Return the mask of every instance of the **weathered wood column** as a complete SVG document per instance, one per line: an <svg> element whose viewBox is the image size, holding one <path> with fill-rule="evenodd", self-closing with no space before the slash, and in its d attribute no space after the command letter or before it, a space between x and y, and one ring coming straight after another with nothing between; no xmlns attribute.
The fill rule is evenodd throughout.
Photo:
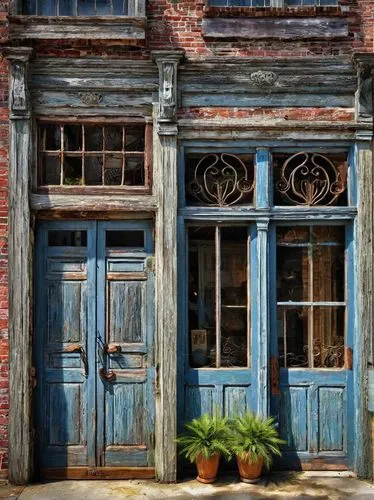
<svg viewBox="0 0 374 500"><path fill-rule="evenodd" d="M27 88L27 70L32 48L6 48L3 53L9 61L10 75L9 103L10 113L9 178L8 264L9 304L9 481L15 484L26 484L30 479L32 468L32 431L31 408L31 356L32 352L31 331L32 308L31 303L32 277L32 253L29 200L29 182L31 123L30 104Z"/></svg>
<svg viewBox="0 0 374 500"><path fill-rule="evenodd" d="M155 455L156 477L160 482L176 482L177 457L175 440L177 429L177 319L177 158L177 131L176 120L177 98L177 66L183 55L182 51L157 51L152 54L159 70L159 104L155 106L154 121L154 187L158 208L156 219L156 235L155 239L156 261L156 360L157 372L155 446Z"/></svg>
<svg viewBox="0 0 374 500"><path fill-rule="evenodd" d="M373 468L372 458L374 454L373 443L371 437L371 424L374 420L374 314L373 300L374 270L373 263L374 253L373 249L374 241L374 206L373 201L374 179L373 131L364 130L358 133L354 155L354 162L357 178L357 202L358 214L356 224L356 243L357 287L356 314L357 315L355 349L353 353L355 414L356 429L355 444L355 472L361 477L371 477L373 473ZM374 54L355 54L354 61L356 66L358 86L356 97L356 119L359 124L373 123L373 100ZM368 410L372 413L371 418Z"/></svg>

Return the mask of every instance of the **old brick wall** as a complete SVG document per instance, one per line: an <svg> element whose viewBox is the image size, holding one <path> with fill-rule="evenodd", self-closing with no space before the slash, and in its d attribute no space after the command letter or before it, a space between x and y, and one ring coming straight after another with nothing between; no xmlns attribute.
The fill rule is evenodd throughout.
<svg viewBox="0 0 374 500"><path fill-rule="evenodd" d="M81 40L70 42L65 40L29 42L39 57L81 57L88 56L119 57L126 59L149 59L151 51L157 49L184 48L188 58L202 58L214 56L244 57L242 56L283 58L290 57L312 57L350 55L356 52L373 52L374 10L374 0L340 0L341 9L330 8L320 9L295 9L287 12L273 9L233 9L229 15L258 17L290 14L307 17L320 15L346 18L349 26L349 36L344 39L329 41L285 40L245 40L240 38L228 41L205 39L201 33L201 24L204 15L220 16L228 14L218 9L207 11L204 0L149 0L147 10L147 39L145 47L132 47L120 41L96 42ZM0 65L0 477L6 477L7 461L8 377L8 329L7 274L7 183L8 161L8 65L2 58ZM180 109L179 117L213 118L218 116L222 118L280 118L292 120L325 120L350 121L354 119L352 110L325 108L240 109L239 108L198 108ZM8 38L7 1L0 1L0 43L5 46L9 43Z"/></svg>

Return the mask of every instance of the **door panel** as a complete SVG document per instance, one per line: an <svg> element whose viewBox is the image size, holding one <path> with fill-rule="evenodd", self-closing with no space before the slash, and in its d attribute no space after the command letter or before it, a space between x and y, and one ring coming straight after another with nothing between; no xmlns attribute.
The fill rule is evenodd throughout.
<svg viewBox="0 0 374 500"><path fill-rule="evenodd" d="M38 229L37 273L38 274L35 359L37 370L37 393L38 463L41 468L94 467L148 467L153 466L154 388L153 333L153 272L149 265L149 257L153 249L150 223L68 222L41 223ZM107 247L106 241L122 244L122 247ZM109 239L105 233L114 230Z"/></svg>
<svg viewBox="0 0 374 500"><path fill-rule="evenodd" d="M38 232L38 262L39 280L37 290L36 339L36 358L38 401L37 405L38 425L39 462L42 467L65 467L69 465L88 465L88 449L92 444L92 437L87 432L89 425L88 404L94 395L87 369L88 332L90 328L89 302L93 288L89 284L88 247L71 246L75 242L65 238L55 239L56 226L53 222L50 227L53 234L48 246L48 232L45 225ZM88 224L76 231L77 226L73 225L71 235L87 235Z"/></svg>
<svg viewBox="0 0 374 500"><path fill-rule="evenodd" d="M99 425L103 429L102 440L99 445L104 466L117 466L120 462L138 466L151 466L153 462L153 434L154 412L153 389L154 385L153 348L153 273L147 264L152 242L137 231L134 237L128 237L128 229L123 233L122 226L115 223L101 223L99 229L99 260L98 281L100 289L105 290L104 309L99 317L106 320L98 323L99 336L104 346L103 352L104 374L98 388L98 395L103 394L105 409L105 422L99 417Z"/></svg>

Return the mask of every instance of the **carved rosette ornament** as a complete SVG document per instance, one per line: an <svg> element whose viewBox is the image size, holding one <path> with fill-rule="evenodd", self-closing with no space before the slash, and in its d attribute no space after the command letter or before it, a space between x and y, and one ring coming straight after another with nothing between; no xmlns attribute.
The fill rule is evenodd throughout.
<svg viewBox="0 0 374 500"><path fill-rule="evenodd" d="M340 194L345 191L346 186L341 174L332 162L326 157L320 154L312 154L301 152L292 156L286 160L282 167L280 181L277 183L276 188L286 201L292 204L309 206L322 205L330 205L334 203Z"/></svg>
<svg viewBox="0 0 374 500"><path fill-rule="evenodd" d="M97 105L101 103L102 99L102 95L99 93L91 91L88 91L84 92L79 92L78 94L80 99L83 104L90 105Z"/></svg>
<svg viewBox="0 0 374 500"><path fill-rule="evenodd" d="M258 87L263 88L273 87L278 78L277 74L271 71L266 71L260 70L258 71L250 74L250 80Z"/></svg>
<svg viewBox="0 0 374 500"><path fill-rule="evenodd" d="M191 195L205 205L224 207L237 204L244 201L249 201L248 196L254 189L254 181L250 180L248 169L241 159L234 155L225 153L223 154L209 154L204 156L198 163L194 171L193 179L189 184L188 188Z"/></svg>

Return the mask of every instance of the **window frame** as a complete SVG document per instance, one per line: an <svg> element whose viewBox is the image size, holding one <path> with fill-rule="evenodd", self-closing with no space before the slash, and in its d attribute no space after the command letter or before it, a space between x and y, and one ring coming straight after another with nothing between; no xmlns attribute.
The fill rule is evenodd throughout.
<svg viewBox="0 0 374 500"><path fill-rule="evenodd" d="M187 228L189 224L229 223L246 224L256 229L250 243L256 245L251 252L250 296L256 296L256 283L262 270L254 267L264 265L258 259L258 232L260 224L270 224L266 231L269 254L266 258L267 278L269 285L266 300L269 309L271 340L270 355L278 355L276 328L277 299L276 294L276 227L282 225L317 226L323 224L345 226L345 272L346 276L345 301L345 350L352 345L354 332L355 293L354 288L354 267L353 263L354 249L354 221L357 213L356 184L356 176L354 162L354 148L346 145L338 146L329 144L317 143L303 148L286 145L269 147L265 144L254 147L239 148L233 144L227 143L226 147L215 147L183 146L180 151L178 192L179 206L179 240L184 248L183 252L185 256L184 271L188 277L188 243ZM283 153L292 154L303 151L321 153L328 157L329 153L344 153L347 157L348 170L346 183L347 195L347 206L313 206L309 207L273 205L272 162L272 154ZM217 153L248 154L255 153L255 176L256 182L253 206L220 208L216 207L195 207L186 205L185 190L185 158L190 153L203 155L209 152ZM196 370L206 370L206 368L193 368L189 366L189 335L187 310L188 285L184 284L180 294L180 305L182 312L183 349L186 361L184 370L188 372ZM249 340L253 357L253 329L256 319L251 313L251 332ZM345 362L343 368L328 368L328 370L343 370L349 368L345 354ZM312 369L296 367L295 370ZM313 368L314 372L325 368ZM248 364L252 366L254 358ZM221 367L214 370L223 370Z"/></svg>
<svg viewBox="0 0 374 500"><path fill-rule="evenodd" d="M117 119L105 118L92 120L83 118L79 119L69 118L57 118L52 119L44 118L40 118L35 120L34 164L32 176L32 192L36 194L58 194L63 195L71 194L96 195L94 194L106 195L110 194L137 195L147 195L152 194L152 184L153 174L152 155L153 127L152 123L146 120L132 119ZM114 125L123 127L138 126L144 126L144 185L127 186L125 185L64 185L40 185L39 181L41 173L40 168L41 152L39 147L40 143L40 134L39 136L40 125L76 125L105 127ZM125 150L122 154L126 155Z"/></svg>

